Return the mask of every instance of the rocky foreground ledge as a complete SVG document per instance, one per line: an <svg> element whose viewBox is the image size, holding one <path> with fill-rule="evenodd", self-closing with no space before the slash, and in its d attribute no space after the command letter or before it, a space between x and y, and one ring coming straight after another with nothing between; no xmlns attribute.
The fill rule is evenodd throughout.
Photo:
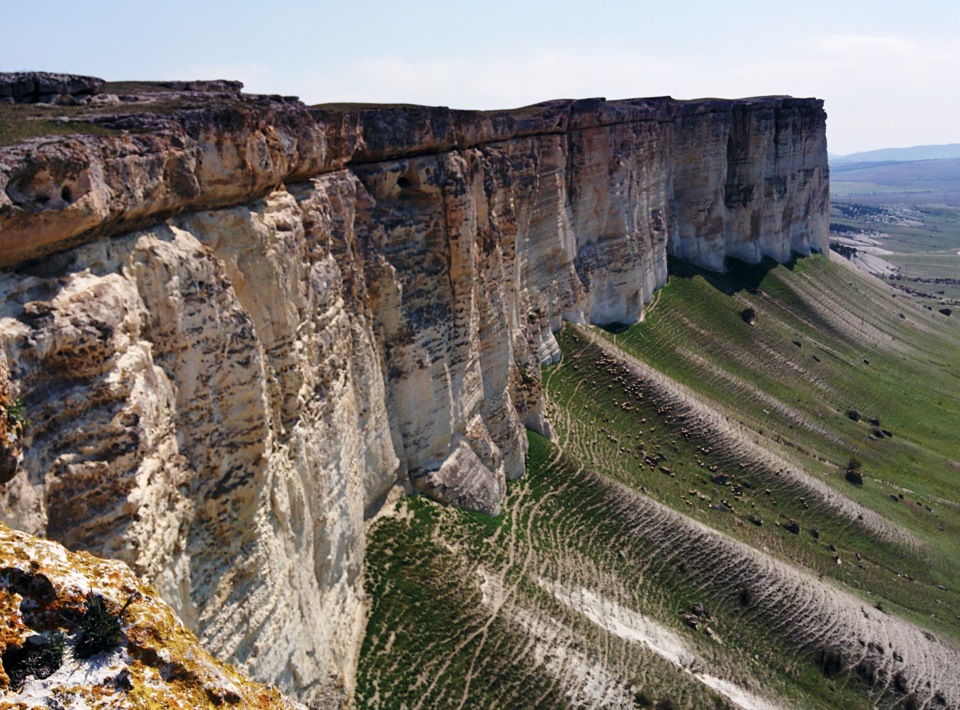
<svg viewBox="0 0 960 710"><path fill-rule="evenodd" d="M554 334L564 320L580 323L635 322L667 276L667 254L721 271L727 258L781 260L827 248L829 196L824 114L821 100L778 97L738 100L560 100L509 111L477 112L415 106L335 105L309 108L293 98L245 95L229 82L108 83L75 99L0 105L0 353L0 372L9 371L2 405L22 413L2 456L20 468L0 490L0 516L15 528L123 561L149 580L211 651L310 703L352 690L363 621L364 522L400 489L479 511L499 512L507 481L523 475L527 428L549 435L541 391L541 365L560 355Z"/></svg>
<svg viewBox="0 0 960 710"><path fill-rule="evenodd" d="M251 682L230 666L214 660L151 587L143 583L123 563L98 559L86 553L71 553L59 545L13 531L0 522L0 613L3 623L0 632L0 694L0 708L118 708L153 707L194 709L234 707L291 710L304 707L283 697L278 690Z"/></svg>

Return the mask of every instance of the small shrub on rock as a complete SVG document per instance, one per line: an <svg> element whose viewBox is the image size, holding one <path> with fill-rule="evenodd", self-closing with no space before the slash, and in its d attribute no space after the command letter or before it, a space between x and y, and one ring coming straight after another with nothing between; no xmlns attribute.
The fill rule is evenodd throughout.
<svg viewBox="0 0 960 710"><path fill-rule="evenodd" d="M127 607L133 598L129 599L122 609L116 614L111 613L107 608L106 603L102 596L91 593L87 596L86 609L78 624L78 640L76 646L76 654L81 658L87 658L102 651L109 650L119 645L123 637L122 620Z"/></svg>
<svg viewBox="0 0 960 710"><path fill-rule="evenodd" d="M19 424L23 428L27 428L29 422L26 411L26 407L22 399L18 397L10 403L7 409L7 415L8 425L12 427Z"/></svg>
<svg viewBox="0 0 960 710"><path fill-rule="evenodd" d="M856 485L863 485L864 480L861 469L863 463L858 459L852 456L846 464L845 475L846 480Z"/></svg>

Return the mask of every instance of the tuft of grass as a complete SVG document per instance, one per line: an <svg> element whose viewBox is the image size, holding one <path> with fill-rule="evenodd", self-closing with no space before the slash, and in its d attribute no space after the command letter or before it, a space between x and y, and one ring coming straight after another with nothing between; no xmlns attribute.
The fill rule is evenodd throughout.
<svg viewBox="0 0 960 710"><path fill-rule="evenodd" d="M47 649L47 657L50 664L57 670L62 665L67 643L67 636L62 630L58 629L52 632L49 645Z"/></svg>
<svg viewBox="0 0 960 710"><path fill-rule="evenodd" d="M78 639L75 648L77 656L81 658L87 658L99 652L110 650L119 645L123 638L123 629L122 624L124 614L133 597L131 597L119 612L114 613L109 610L103 597L90 592L87 597L85 610L77 625Z"/></svg>
<svg viewBox="0 0 960 710"><path fill-rule="evenodd" d="M19 425L24 430L29 427L30 422L27 416L26 407L22 399L18 397L10 403L7 409L7 420L8 426L13 427Z"/></svg>

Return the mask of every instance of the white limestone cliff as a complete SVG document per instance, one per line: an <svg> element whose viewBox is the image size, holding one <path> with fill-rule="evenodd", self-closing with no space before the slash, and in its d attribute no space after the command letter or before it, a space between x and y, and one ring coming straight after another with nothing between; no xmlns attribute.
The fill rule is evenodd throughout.
<svg viewBox="0 0 960 710"><path fill-rule="evenodd" d="M267 117L220 122L195 114L163 124L157 135L111 138L61 138L38 146L8 148L0 161L0 275L0 344L9 368L9 388L29 409L20 473L0 489L0 514L10 526L125 561L151 581L213 653L309 702L349 697L363 625L362 570L365 524L396 486L474 510L498 513L506 481L522 475L527 427L549 434L540 394L540 365L559 356L553 333L562 322L636 322L655 290L666 282L668 252L708 268L722 268L727 255L753 261L825 249L828 207L824 118L820 101L776 98L731 102L557 102L515 112L480 114L420 108L328 113L267 104ZM165 140L177 143L160 169Z"/></svg>

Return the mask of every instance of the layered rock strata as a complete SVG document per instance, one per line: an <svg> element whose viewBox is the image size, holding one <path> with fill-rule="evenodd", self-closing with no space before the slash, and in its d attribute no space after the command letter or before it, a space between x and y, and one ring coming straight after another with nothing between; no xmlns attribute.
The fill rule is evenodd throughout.
<svg viewBox="0 0 960 710"><path fill-rule="evenodd" d="M564 319L582 323L636 322L655 289L666 282L668 252L710 268L721 269L727 255L754 261L826 248L828 207L824 117L821 101L783 98L690 102L665 100L551 102L515 111L464 112L422 107L307 108L289 99L183 95L175 111L162 99L146 97L136 113L75 116L113 133L39 139L0 150L0 288L0 342L9 366L9 388L28 412L22 472L2 488L1 514L12 526L125 561L147 576L214 653L311 701L340 686L349 692L363 623L361 580L365 523L397 484L466 508L497 513L507 480L522 475L527 427L548 434L540 393L540 365L559 355L553 333ZM293 647L270 640L296 638Z"/></svg>

